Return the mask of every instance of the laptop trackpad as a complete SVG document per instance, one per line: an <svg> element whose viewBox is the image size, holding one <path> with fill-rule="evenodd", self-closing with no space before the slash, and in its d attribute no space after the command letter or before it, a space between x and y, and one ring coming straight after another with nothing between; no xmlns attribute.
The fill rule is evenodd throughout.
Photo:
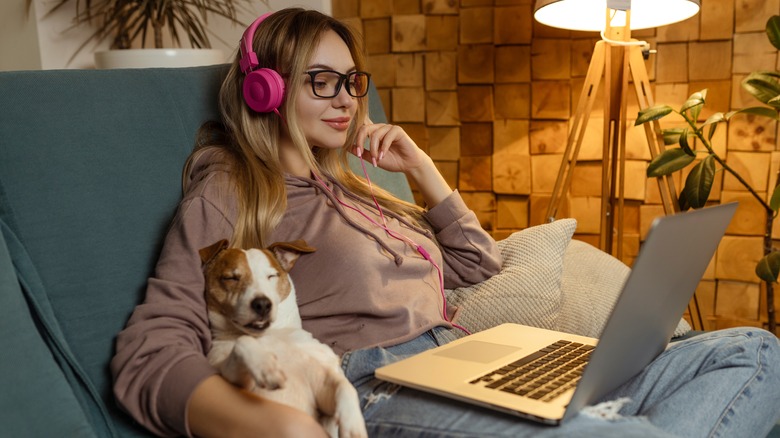
<svg viewBox="0 0 780 438"><path fill-rule="evenodd" d="M479 341L468 341L451 348L447 348L433 354L435 355L472 362L487 363L492 362L504 356L518 352L518 347Z"/></svg>

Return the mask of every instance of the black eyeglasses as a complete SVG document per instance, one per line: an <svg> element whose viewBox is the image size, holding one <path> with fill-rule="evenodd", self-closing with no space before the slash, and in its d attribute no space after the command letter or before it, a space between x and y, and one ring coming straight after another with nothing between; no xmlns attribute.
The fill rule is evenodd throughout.
<svg viewBox="0 0 780 438"><path fill-rule="evenodd" d="M370 74L366 72L355 71L345 75L332 70L312 70L304 73L310 76L312 90L314 95L321 98L332 98L338 95L343 84L345 84L346 90L349 95L356 98L365 96L368 92L370 78Z"/></svg>

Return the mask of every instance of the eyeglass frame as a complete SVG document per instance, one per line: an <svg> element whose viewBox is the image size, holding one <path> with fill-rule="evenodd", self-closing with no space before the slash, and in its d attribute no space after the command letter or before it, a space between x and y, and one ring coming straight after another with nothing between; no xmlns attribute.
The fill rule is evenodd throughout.
<svg viewBox="0 0 780 438"><path fill-rule="evenodd" d="M370 80L371 74L363 71L355 71L345 74L333 70L325 69L318 70L310 70L303 73L309 75L311 80L310 83L314 96L321 98L334 98L340 93L342 86L346 85L345 89L350 96L356 98L360 98L366 96L369 91ZM320 73L332 73L338 76L339 78L332 96L321 96L315 88L315 76ZM360 95L353 95L352 88L349 84L349 77L357 74L361 74L366 76L367 82L364 93Z"/></svg>

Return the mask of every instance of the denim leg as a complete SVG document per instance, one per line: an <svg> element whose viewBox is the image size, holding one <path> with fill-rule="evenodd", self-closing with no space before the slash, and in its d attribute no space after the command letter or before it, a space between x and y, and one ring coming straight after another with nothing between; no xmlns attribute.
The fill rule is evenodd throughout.
<svg viewBox="0 0 780 438"><path fill-rule="evenodd" d="M707 333L673 344L639 375L612 393L607 398L629 397L631 401L620 410L623 415L645 415L651 422L674 435L690 437L765 437L780 417L780 348L777 337L766 331L754 328L740 328Z"/></svg>
<svg viewBox="0 0 780 438"><path fill-rule="evenodd" d="M469 404L384 382L373 377L374 369L450 341L460 335L443 329L435 329L410 342L389 348L374 348L347 353L342 360L342 365L348 378L357 387L370 437L481 437L558 437L587 436L608 438L613 437L666 437L671 436L642 417L619 416L611 421L586 415L578 415L563 425L556 427L546 426Z"/></svg>

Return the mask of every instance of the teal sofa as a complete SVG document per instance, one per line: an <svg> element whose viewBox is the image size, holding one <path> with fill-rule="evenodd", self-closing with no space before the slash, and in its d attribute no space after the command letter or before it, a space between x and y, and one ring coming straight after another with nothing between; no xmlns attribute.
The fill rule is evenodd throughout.
<svg viewBox="0 0 780 438"><path fill-rule="evenodd" d="M217 118L217 91L227 69L223 66L190 68L122 70L81 70L0 72L0 437L141 437L150 435L119 408L113 397L108 364L114 352L115 335L123 328L135 305L143 299L147 278L152 274L163 237L180 197L181 168L193 145L196 131L202 122ZM525 230L499 243L506 262L501 274L483 283L451 292L450 301L464 307L464 322L474 331L506 320L597 337L629 269L607 254L571 238L576 222L566 220ZM386 173L368 166L373 182L410 201L414 198L403 175ZM375 90L371 89L370 108L372 121L387 120Z"/></svg>
<svg viewBox="0 0 780 438"><path fill-rule="evenodd" d="M193 146L196 130L203 121L217 118L216 92L226 71L225 66L178 69L0 72L0 435L11 437L77 437L146 436L150 435L119 409L113 398L108 364L113 354L115 335L123 328L134 306L144 298L146 280L152 272L162 240L180 197L182 166ZM372 176L378 183L411 202L412 195L404 176L383 173ZM385 120L379 99L374 97L371 111L373 120Z"/></svg>

